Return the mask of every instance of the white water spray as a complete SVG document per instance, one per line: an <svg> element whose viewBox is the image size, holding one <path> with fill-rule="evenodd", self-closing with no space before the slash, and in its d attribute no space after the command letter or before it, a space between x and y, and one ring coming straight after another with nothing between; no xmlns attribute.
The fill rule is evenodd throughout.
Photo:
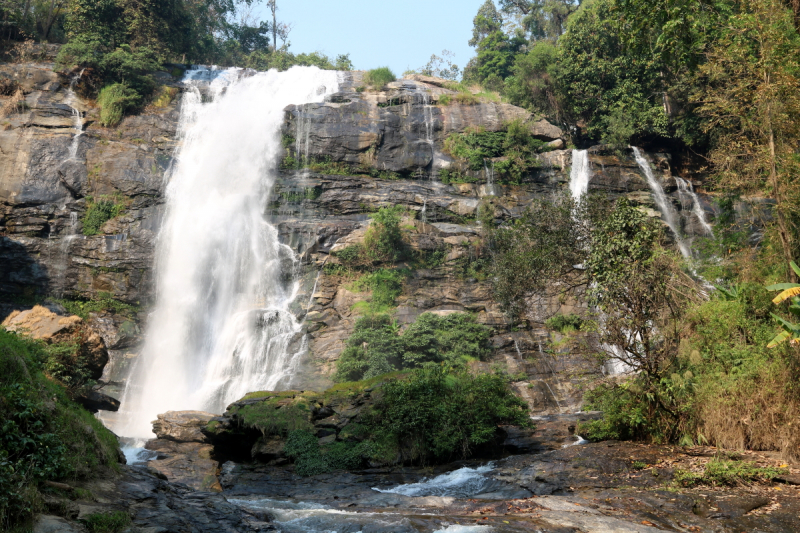
<svg viewBox="0 0 800 533"><path fill-rule="evenodd" d="M660 183L654 175L651 166L642 153L637 147L631 147L638 165L644 173L658 207L675 238L678 246L684 258L691 259L691 252L680 232L680 227L677 222L674 206L668 200Z"/></svg>
<svg viewBox="0 0 800 533"><path fill-rule="evenodd" d="M592 175L591 167L588 155L588 150L573 150L572 155L572 164L570 176L570 189L572 198L577 202L580 202L581 198L588 190L589 183Z"/></svg>
<svg viewBox="0 0 800 533"><path fill-rule="evenodd" d="M299 283L284 280L296 259L290 248L279 243L277 230L265 220L264 213L282 152L280 130L286 105L319 102L338 89L338 73L310 67L296 67L284 73L202 69L189 72L186 80L191 90L184 96L179 133L182 143L166 191L167 207L156 250L156 306L150 317L145 347L129 379L122 400L122 413L113 430L128 437L151 436L150 421L165 411L198 409L220 413L228 403L251 391L274 389L289 377L304 347L298 339L300 325L288 308L298 293ZM200 85L209 94L201 95Z"/></svg>

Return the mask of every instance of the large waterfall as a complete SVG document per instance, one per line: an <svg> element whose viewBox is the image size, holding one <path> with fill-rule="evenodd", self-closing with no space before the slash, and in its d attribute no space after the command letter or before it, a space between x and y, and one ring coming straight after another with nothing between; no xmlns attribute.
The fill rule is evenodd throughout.
<svg viewBox="0 0 800 533"><path fill-rule="evenodd" d="M166 211L156 246L156 306L149 318L145 346L129 378L119 419L112 428L119 434L134 437L151 436L151 420L164 411L198 409L221 413L227 404L250 391L274 388L286 382L303 348L299 338L300 325L288 308L299 290L291 275L297 259L289 248L279 243L277 231L265 218L265 210L283 150L280 131L286 105L317 102L338 89L338 73L310 67L296 67L286 72L255 73L238 69L189 71L186 82L190 87L183 100L179 135L181 143L166 191Z"/></svg>

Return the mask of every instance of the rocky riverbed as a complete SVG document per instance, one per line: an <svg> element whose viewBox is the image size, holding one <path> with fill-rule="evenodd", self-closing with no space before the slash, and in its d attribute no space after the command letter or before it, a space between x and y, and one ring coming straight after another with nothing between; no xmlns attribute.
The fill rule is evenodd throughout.
<svg viewBox="0 0 800 533"><path fill-rule="evenodd" d="M396 467L334 473L303 478L295 474L292 466L227 462L215 468L220 483L207 490L193 490L183 483L179 469L168 470L157 464L165 459L127 466L106 480L75 484L81 490L47 501L51 514L42 518L35 531L84 531L78 520L92 513L122 510L132 517L127 533L248 531L319 532L544 532L654 532L658 531L790 533L800 530L800 465L788 465L785 473L773 482L727 487L683 487L675 481L676 471L697 471L721 452L713 448L661 446L619 442L581 443L573 432L579 414L539 418L537 429L525 437L536 452L512 455L492 461L457 462L437 467ZM763 466L784 466L777 456L749 452L737 459ZM186 449L169 457L175 463L193 460L196 450ZM187 434L176 438L194 438Z"/></svg>

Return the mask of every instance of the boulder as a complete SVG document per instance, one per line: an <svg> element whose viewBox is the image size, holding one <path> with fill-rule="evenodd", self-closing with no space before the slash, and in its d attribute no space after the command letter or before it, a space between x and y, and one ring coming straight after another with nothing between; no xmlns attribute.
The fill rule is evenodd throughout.
<svg viewBox="0 0 800 533"><path fill-rule="evenodd" d="M92 413L96 413L101 410L115 412L119 410L120 405L120 401L114 398L95 390L91 390L80 393L75 399L75 401L82 405L86 409Z"/></svg>
<svg viewBox="0 0 800 533"><path fill-rule="evenodd" d="M156 421L153 421L153 431L157 436L158 439L184 443L208 443L206 437L201 431L217 415L205 412L197 411L170 411L163 414L159 414Z"/></svg>
<svg viewBox="0 0 800 533"><path fill-rule="evenodd" d="M14 311L6 317L2 324L6 329L49 344L56 343L73 343L78 345L74 358L81 358L80 363L89 371L91 379L100 379L109 358L105 343L100 335L91 328L78 316L67 316L56 313L45 307L37 305L31 309Z"/></svg>
<svg viewBox="0 0 800 533"><path fill-rule="evenodd" d="M445 85L449 83L453 83L452 81L437 77L424 75L420 74L412 74L404 76L404 79L409 80L416 81L422 83L439 87L445 87Z"/></svg>

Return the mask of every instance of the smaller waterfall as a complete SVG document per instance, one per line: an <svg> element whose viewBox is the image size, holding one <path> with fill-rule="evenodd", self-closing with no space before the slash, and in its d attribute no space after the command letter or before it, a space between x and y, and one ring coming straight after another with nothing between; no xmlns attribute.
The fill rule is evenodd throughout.
<svg viewBox="0 0 800 533"><path fill-rule="evenodd" d="M705 219L705 213L700 202L699 198L695 192L690 181L677 177L675 177L678 187L679 195L683 204L683 198L689 196L692 207L692 211L699 221L707 234L712 237L714 236L713 230L711 226Z"/></svg>
<svg viewBox="0 0 800 533"><path fill-rule="evenodd" d="M551 373L556 380L557 378L556 373L552 365L549 361L546 360L546 355L543 349L542 342L539 342L538 346L541 360L546 361L549 368L550 366ZM557 397L547 381L544 379L540 380L546 385L552 396L557 405L559 412L563 411L559 401ZM519 350L518 346L516 350ZM516 340L515 343L516 346Z"/></svg>
<svg viewBox="0 0 800 533"><path fill-rule="evenodd" d="M688 259L692 257L690 249L683 238L680 231L680 227L677 221L677 214L673 206L669 201L660 183L653 173L651 166L637 146L632 148L637 163L645 175L652 192L657 205L665 221L671 230L676 240L678 246L683 256Z"/></svg>
<svg viewBox="0 0 800 533"><path fill-rule="evenodd" d="M72 78L65 102L72 110L74 123L75 134L73 137L70 147L68 161L76 160L78 151L80 138L83 134L83 114L74 106L76 103L77 97L74 91L75 86L82 76L85 70L84 69L76 76Z"/></svg>
<svg viewBox="0 0 800 533"><path fill-rule="evenodd" d="M489 165L485 159L484 164L485 173L487 181L486 186L486 190L487 194L492 196L496 196L496 193L494 181L494 161Z"/></svg>
<svg viewBox="0 0 800 533"><path fill-rule="evenodd" d="M588 150L573 150L572 155L572 164L570 176L570 189L572 198L577 202L580 202L582 196L587 192L592 173L588 154Z"/></svg>

